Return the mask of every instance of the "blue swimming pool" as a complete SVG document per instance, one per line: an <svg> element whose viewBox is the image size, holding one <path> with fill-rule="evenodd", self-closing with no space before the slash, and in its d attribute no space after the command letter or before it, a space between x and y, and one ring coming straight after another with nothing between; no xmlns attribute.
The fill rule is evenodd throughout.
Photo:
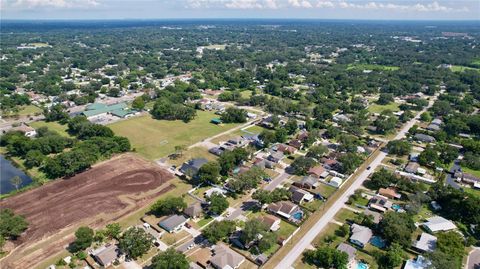
<svg viewBox="0 0 480 269"><path fill-rule="evenodd" d="M393 209L397 211L403 208L401 206L397 204L393 204L392 206L392 210Z"/></svg>
<svg viewBox="0 0 480 269"><path fill-rule="evenodd" d="M368 269L368 265L366 263L358 262L357 265L356 269Z"/></svg>
<svg viewBox="0 0 480 269"><path fill-rule="evenodd" d="M373 236L370 240L370 244L372 244L372 245L382 249L385 248L386 244L385 240L378 236Z"/></svg>
<svg viewBox="0 0 480 269"><path fill-rule="evenodd" d="M292 213L292 217L296 220L301 220L303 217L303 212L299 211L297 213L296 211L293 215Z"/></svg>

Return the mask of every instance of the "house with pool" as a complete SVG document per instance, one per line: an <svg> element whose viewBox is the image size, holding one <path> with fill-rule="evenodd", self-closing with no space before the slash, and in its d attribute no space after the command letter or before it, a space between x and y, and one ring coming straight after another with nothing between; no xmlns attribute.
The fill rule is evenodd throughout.
<svg viewBox="0 0 480 269"><path fill-rule="evenodd" d="M274 203L273 203L268 206L267 209L268 212L275 214L291 221L296 223L300 222L303 218L304 217L304 213L299 206L289 201L282 201Z"/></svg>

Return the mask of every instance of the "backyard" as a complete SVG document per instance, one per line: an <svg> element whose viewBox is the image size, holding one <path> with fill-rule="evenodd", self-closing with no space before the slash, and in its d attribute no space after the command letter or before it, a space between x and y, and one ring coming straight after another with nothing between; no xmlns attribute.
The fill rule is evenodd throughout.
<svg viewBox="0 0 480 269"><path fill-rule="evenodd" d="M30 126L36 129L40 128L41 127L48 127L49 130L55 131L59 134L63 136L68 137L69 135L66 130L67 130L68 126L66 125L62 125L57 122L49 122L41 121L31 122Z"/></svg>
<svg viewBox="0 0 480 269"><path fill-rule="evenodd" d="M397 111L399 111L399 104L392 102L392 103L385 105L379 105L374 103L368 107L368 111L372 113L381 113L386 110L390 110L394 112Z"/></svg>
<svg viewBox="0 0 480 269"><path fill-rule="evenodd" d="M172 121L152 119L149 115L146 116L136 117L114 123L108 126L114 131L116 135L124 136L129 138L133 148L141 155L149 159L155 159L167 156L175 152L175 146L182 145L187 146L193 144L209 137L228 130L238 125L236 124L227 124L217 125L210 123L210 119L219 117L212 112L202 111L197 111L197 117L189 123L185 123L182 121Z"/></svg>

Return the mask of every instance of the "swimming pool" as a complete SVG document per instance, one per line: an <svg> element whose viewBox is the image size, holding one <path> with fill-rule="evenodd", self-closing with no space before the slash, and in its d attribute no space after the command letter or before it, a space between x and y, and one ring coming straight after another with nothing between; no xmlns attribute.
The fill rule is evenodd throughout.
<svg viewBox="0 0 480 269"><path fill-rule="evenodd" d="M401 206L397 204L393 204L392 206L392 210L393 209L397 211L403 208Z"/></svg>
<svg viewBox="0 0 480 269"><path fill-rule="evenodd" d="M299 211L297 213L296 211L293 215L292 213L292 217L296 220L301 220L303 217L303 212Z"/></svg>
<svg viewBox="0 0 480 269"><path fill-rule="evenodd" d="M368 264L360 262L358 262L357 265L356 269L368 269Z"/></svg>
<svg viewBox="0 0 480 269"><path fill-rule="evenodd" d="M385 240L378 236L373 236L370 241L370 245L371 243L372 245L382 249L385 248L386 244Z"/></svg>

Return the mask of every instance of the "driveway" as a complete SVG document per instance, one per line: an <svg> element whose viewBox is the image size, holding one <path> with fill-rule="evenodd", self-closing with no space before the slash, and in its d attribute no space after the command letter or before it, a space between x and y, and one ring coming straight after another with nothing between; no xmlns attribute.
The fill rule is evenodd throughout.
<svg viewBox="0 0 480 269"><path fill-rule="evenodd" d="M455 179L453 175L454 175L455 171L457 171L461 168L459 164L459 160L455 160L453 165L450 171L450 173L447 173L447 177L446 180L447 184L451 186L456 189L461 189L461 188L457 182L455 182Z"/></svg>
<svg viewBox="0 0 480 269"><path fill-rule="evenodd" d="M263 190L271 191L273 190L291 175L285 172L284 172L278 176L271 181L268 185L264 186Z"/></svg>
<svg viewBox="0 0 480 269"><path fill-rule="evenodd" d="M480 268L480 248L476 248L470 252L468 257L466 269L476 269Z"/></svg>
<svg viewBox="0 0 480 269"><path fill-rule="evenodd" d="M253 200L251 200L243 202L241 206L233 211L226 219L229 220L234 220L241 216L242 215L247 211L253 207L257 205L257 202Z"/></svg>

